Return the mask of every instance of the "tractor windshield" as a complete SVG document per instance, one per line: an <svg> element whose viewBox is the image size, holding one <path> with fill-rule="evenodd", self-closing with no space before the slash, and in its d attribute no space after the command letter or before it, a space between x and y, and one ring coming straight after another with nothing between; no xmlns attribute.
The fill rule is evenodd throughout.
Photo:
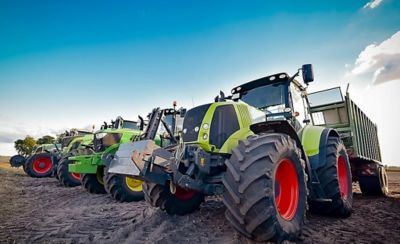
<svg viewBox="0 0 400 244"><path fill-rule="evenodd" d="M285 108L285 85L282 83L275 83L277 84L272 84L259 87L241 93L241 100L246 103L268 113L268 114L283 113Z"/></svg>
<svg viewBox="0 0 400 244"><path fill-rule="evenodd" d="M123 124L123 128L126 128L135 130L139 130L138 122L134 121L132 121L124 120Z"/></svg>

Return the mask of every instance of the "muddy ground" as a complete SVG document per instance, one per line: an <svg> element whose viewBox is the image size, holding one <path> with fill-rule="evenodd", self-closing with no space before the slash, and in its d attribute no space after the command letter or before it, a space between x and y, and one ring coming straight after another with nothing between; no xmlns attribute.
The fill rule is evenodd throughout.
<svg viewBox="0 0 400 244"><path fill-rule="evenodd" d="M60 186L55 178L36 179L25 176L22 170L0 167L0 243L178 243L253 243L233 230L224 217L225 208L219 198L208 198L199 211L187 216L179 217L172 217L147 205L145 201L134 203L118 203L106 195L99 195L89 194L82 187L66 188ZM339 219L308 214L308 221L298 242L311 243L400 243L400 173L389 172L391 194L389 198L362 197L355 185L354 206L354 212L350 218L344 219Z"/></svg>

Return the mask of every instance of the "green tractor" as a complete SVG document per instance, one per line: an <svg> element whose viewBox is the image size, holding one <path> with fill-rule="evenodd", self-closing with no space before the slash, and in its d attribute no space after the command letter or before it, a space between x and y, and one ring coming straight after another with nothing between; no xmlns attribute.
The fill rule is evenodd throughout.
<svg viewBox="0 0 400 244"><path fill-rule="evenodd" d="M93 140L93 134L87 134L73 138L68 142L63 142L67 144L67 146L63 148L61 155L62 155L58 163L57 170L57 176L59 181L63 186L68 187L73 187L81 185L80 178L80 174L74 173L70 173L68 169L68 165L72 162L68 158L72 156L81 155L91 153L87 148L92 144Z"/></svg>
<svg viewBox="0 0 400 244"><path fill-rule="evenodd" d="M72 156L68 158L68 169L71 174L80 174L80 179L85 189L90 193L105 194L106 190L103 178L106 162L110 161L120 145L131 141L142 133L144 122L142 119L140 123L133 121L125 120L118 116L117 119L109 124L105 122L101 129L94 134L93 145L91 146L87 146L87 154ZM142 186L142 181L128 178L124 181L131 190L132 195L137 199L143 199Z"/></svg>
<svg viewBox="0 0 400 244"><path fill-rule="evenodd" d="M148 116L148 122L146 128L140 136L135 138L133 142L121 144L118 149L116 154L111 158L105 162L105 174L104 181L106 189L114 199L121 202L128 201L135 201L140 200L144 197L138 198L133 195L135 189L131 189L132 184L129 184L128 181L133 181L140 182L139 188L142 190L142 182L132 177L136 172L131 172L132 168L132 164L128 157L128 159L120 158L120 154L124 155L128 152L132 152L132 147L133 147L142 141L150 140L155 142L155 144L167 150L173 150L178 142L178 135L176 132L180 129L183 116L186 110L185 108L176 109L176 104L174 101L174 108L169 108L165 109L155 108ZM115 165L114 162L118 162Z"/></svg>
<svg viewBox="0 0 400 244"><path fill-rule="evenodd" d="M291 76L285 73L280 73L255 80L236 87L232 91L232 95L227 97L222 93L216 97L215 102L195 107L187 111L183 123L182 137L174 153L158 147L149 140L144 147L142 141L126 155L121 155L120 158L130 158L137 179L144 180L143 189L146 201L170 214L185 215L198 209L206 195L222 195L223 202L226 207L226 218L235 229L248 238L259 241L274 241L281 242L285 240L296 241L302 229L308 204L311 211L341 217L350 216L352 209L352 181L349 160L344 146L337 130L312 125L312 119L309 114L306 86L314 80L312 65L303 65L295 75ZM295 79L302 70L304 85Z"/></svg>
<svg viewBox="0 0 400 244"><path fill-rule="evenodd" d="M61 144L55 145L57 144L42 144L35 147L32 152L27 158L21 155L16 155L10 158L10 163L12 167L18 167L22 166L25 173L32 177L49 177L53 175L53 168L52 163L54 156L58 152L57 148L62 146Z"/></svg>
<svg viewBox="0 0 400 244"><path fill-rule="evenodd" d="M79 145L83 138L87 136L92 137L91 132L74 129L69 130L57 137L57 144L43 144L36 147L30 156L26 158L20 155L13 156L10 161L11 165L15 167L23 166L24 171L30 176L38 178L55 176L58 177L57 172L58 164L63 155L67 154L72 150L76 149Z"/></svg>

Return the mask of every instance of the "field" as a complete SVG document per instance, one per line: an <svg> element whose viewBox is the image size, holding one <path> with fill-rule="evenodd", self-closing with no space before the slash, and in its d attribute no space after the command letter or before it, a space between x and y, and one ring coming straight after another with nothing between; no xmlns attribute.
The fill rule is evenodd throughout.
<svg viewBox="0 0 400 244"><path fill-rule="evenodd" d="M22 170L8 168L6 163L0 163L0 243L22 243L26 242L47 243L154 243L252 243L233 230L224 218L225 207L219 197L208 198L199 211L187 216L179 217L172 217L147 205L145 201L134 203L117 203L107 195L96 195L90 194L80 187L72 188L61 187L55 178L36 179L25 176ZM391 194L389 198L361 197L358 187L354 185L354 212L350 218L344 219L339 219L308 214L306 226L299 241L305 243L347 243L351 242L374 243L400 243L400 172L389 172Z"/></svg>

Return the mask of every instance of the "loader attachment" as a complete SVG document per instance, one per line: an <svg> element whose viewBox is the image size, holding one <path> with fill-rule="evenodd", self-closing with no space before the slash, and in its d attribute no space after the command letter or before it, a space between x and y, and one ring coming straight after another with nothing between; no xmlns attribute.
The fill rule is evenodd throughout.
<svg viewBox="0 0 400 244"><path fill-rule="evenodd" d="M158 146L151 140L143 140L129 143L121 144L109 166L108 172L110 173L128 175L138 178L142 178L142 172L145 166L145 162L152 156L154 157L153 151L157 152L155 158L152 162L156 164L162 165L162 163L168 160L173 155L167 151L162 149Z"/></svg>

